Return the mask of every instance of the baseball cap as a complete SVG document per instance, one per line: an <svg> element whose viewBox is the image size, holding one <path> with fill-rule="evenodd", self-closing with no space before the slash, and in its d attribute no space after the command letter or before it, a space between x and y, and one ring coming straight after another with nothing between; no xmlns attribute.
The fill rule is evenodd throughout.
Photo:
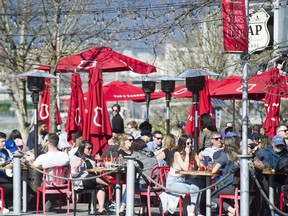
<svg viewBox="0 0 288 216"><path fill-rule="evenodd" d="M272 140L272 142L276 145L274 146L281 145L285 145L284 139L279 135L275 135Z"/></svg>
<svg viewBox="0 0 288 216"><path fill-rule="evenodd" d="M187 124L183 121L179 121L177 125L179 127L187 126L185 125Z"/></svg>
<svg viewBox="0 0 288 216"><path fill-rule="evenodd" d="M238 137L238 135L234 132L229 132L224 136L227 137Z"/></svg>
<svg viewBox="0 0 288 216"><path fill-rule="evenodd" d="M6 149L10 151L12 153L18 150L18 148L14 141L15 140L9 139L8 139L5 144Z"/></svg>

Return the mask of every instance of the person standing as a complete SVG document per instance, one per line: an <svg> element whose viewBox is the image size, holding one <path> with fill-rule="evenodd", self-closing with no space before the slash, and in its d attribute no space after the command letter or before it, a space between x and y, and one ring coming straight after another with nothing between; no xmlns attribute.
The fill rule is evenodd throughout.
<svg viewBox="0 0 288 216"><path fill-rule="evenodd" d="M124 123L123 119L119 113L120 111L120 105L118 104L114 104L112 107L113 116L112 121L112 132L115 133L124 133Z"/></svg>

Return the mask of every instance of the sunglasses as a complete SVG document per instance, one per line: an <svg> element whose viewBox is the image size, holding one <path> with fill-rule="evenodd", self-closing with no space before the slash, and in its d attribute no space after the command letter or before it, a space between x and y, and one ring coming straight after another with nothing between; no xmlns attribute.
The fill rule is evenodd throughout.
<svg viewBox="0 0 288 216"><path fill-rule="evenodd" d="M113 110L113 112L118 112L118 110Z"/></svg>
<svg viewBox="0 0 288 216"><path fill-rule="evenodd" d="M187 145L191 145L193 143L191 142L186 142Z"/></svg>
<svg viewBox="0 0 288 216"><path fill-rule="evenodd" d="M214 139L216 141L221 140L221 137L217 137L215 138L211 138Z"/></svg>
<svg viewBox="0 0 288 216"><path fill-rule="evenodd" d="M276 148L284 148L284 145L277 145Z"/></svg>
<svg viewBox="0 0 288 216"><path fill-rule="evenodd" d="M135 141L133 140L135 139L126 139L129 140L131 142Z"/></svg>
<svg viewBox="0 0 288 216"><path fill-rule="evenodd" d="M93 150L93 148L91 147L87 147L89 148L85 148L89 151Z"/></svg>
<svg viewBox="0 0 288 216"><path fill-rule="evenodd" d="M162 140L164 138L160 137L154 137L158 140Z"/></svg>

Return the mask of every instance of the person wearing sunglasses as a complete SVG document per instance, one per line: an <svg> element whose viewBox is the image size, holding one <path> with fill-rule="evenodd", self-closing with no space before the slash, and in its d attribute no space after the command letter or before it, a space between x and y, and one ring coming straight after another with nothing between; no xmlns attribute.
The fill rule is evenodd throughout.
<svg viewBox="0 0 288 216"><path fill-rule="evenodd" d="M213 157L214 153L223 149L223 147L222 138L220 133L216 131L213 131L211 135L211 140L212 146L210 147L205 148L203 151L199 152L199 156L198 154L200 160L204 160L204 157L207 156L209 157L211 161L213 161Z"/></svg>
<svg viewBox="0 0 288 216"><path fill-rule="evenodd" d="M134 137L130 134L129 133L125 133L120 136L120 146L118 152L118 156L122 156L120 157L124 158L124 156L131 156L133 152L132 149L132 142L134 141Z"/></svg>
<svg viewBox="0 0 288 216"><path fill-rule="evenodd" d="M97 168L96 167L96 163L92 155L93 147L92 143L88 140L84 140L79 146L75 154L75 157L71 158L70 162L71 170L71 174L72 178L79 178L84 179L90 177L86 180L81 180L73 181L74 190L93 189L100 186L102 188L98 190L97 195L98 204L99 208L97 213L102 215L108 213L106 209L104 208L105 196L105 188L108 184L108 182L103 178L90 178L91 177L96 176L96 173L92 173L87 171L87 169Z"/></svg>
<svg viewBox="0 0 288 216"><path fill-rule="evenodd" d="M119 104L114 104L112 107L112 112L113 116L112 121L111 127L112 125L112 132L117 133L124 133L124 123L123 119L119 113L121 108Z"/></svg>
<svg viewBox="0 0 288 216"><path fill-rule="evenodd" d="M161 149L162 147L162 145L163 135L161 131L154 131L153 136L153 140L147 143L147 147L153 151L153 152Z"/></svg>
<svg viewBox="0 0 288 216"><path fill-rule="evenodd" d="M184 134L179 137L177 146L175 150L169 165L171 170L169 171L166 183L166 187L171 190L180 193L186 194L190 194L190 201L187 207L187 215L190 216L201 215L199 207L200 203L201 193L194 193L202 187L202 183L203 179L198 178L194 176L191 178L187 178L183 175L177 174L177 171L188 171L190 166L190 162L194 160L194 156L199 167L200 163L198 158L192 151L192 138L188 135Z"/></svg>

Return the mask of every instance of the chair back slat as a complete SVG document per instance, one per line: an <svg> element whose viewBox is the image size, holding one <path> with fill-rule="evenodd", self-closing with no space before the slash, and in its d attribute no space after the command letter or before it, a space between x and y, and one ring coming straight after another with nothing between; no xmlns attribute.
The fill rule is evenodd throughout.
<svg viewBox="0 0 288 216"><path fill-rule="evenodd" d="M50 174L51 174L54 176L50 176L45 174L43 176L43 186L46 187L65 187L69 186L69 181L65 180L67 179L62 179L64 177L69 177L70 175L69 167L67 166L56 166L56 167L44 169L44 172ZM58 177L62 177L62 178L58 178Z"/></svg>

